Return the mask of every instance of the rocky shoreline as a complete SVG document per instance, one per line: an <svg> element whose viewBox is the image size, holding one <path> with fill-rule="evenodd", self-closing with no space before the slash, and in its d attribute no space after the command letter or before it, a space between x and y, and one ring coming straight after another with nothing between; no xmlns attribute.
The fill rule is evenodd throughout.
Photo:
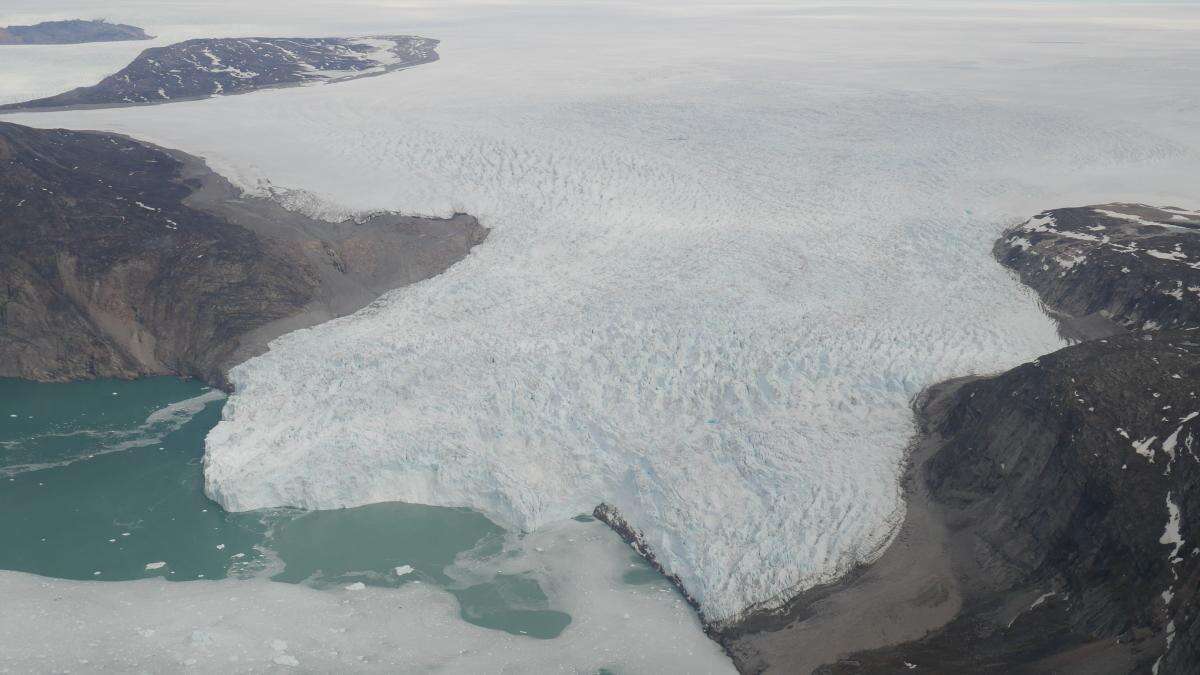
<svg viewBox="0 0 1200 675"><path fill-rule="evenodd" d="M465 256L488 232L475 218L461 213L449 219L415 218L386 212L359 222L327 223L286 210L271 200L245 196L197 158L114 134L36 129L0 122L0 269L0 376L49 381L171 374L194 377L228 390L227 369L263 351L273 337L356 311L390 290L434 276Z"/></svg>
<svg viewBox="0 0 1200 675"><path fill-rule="evenodd" d="M895 542L876 563L863 566L836 583L804 592L777 611L756 612L727 625L709 625L709 633L724 646L741 672L875 673L880 672L995 672L1184 673L1200 661L1200 622L1196 621L1195 599L1200 583L1200 523L1189 515L1200 512L1199 402L1192 384L1200 374L1199 325L1200 213L1183 209L1111 204L1044 212L1006 233L996 244L995 256L1036 292L1074 345L999 375L958 379L932 386L913 402L919 431L912 444L904 486L909 513Z"/></svg>

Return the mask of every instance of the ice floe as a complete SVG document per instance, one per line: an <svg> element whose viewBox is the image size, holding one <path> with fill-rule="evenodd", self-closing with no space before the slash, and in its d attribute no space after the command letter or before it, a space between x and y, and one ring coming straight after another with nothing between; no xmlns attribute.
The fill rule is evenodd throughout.
<svg viewBox="0 0 1200 675"><path fill-rule="evenodd" d="M6 605L0 615L0 634L5 635L3 667L16 672L78 671L84 658L87 670L129 672L245 672L288 666L318 672L543 672L547 673L644 672L733 673L731 664L718 645L704 635L694 614L680 596L664 584L635 586L621 582L630 551L599 523L566 522L534 536L532 543L544 551L530 560L505 556L504 571L551 570L546 586L556 588L555 601L572 614L571 627L554 640L540 640L474 626L459 619L460 606L452 595L429 584L406 584L398 589L367 585L352 593L270 581L264 578L178 583L155 577L129 582L64 581L15 572L0 571L0 593Z"/></svg>

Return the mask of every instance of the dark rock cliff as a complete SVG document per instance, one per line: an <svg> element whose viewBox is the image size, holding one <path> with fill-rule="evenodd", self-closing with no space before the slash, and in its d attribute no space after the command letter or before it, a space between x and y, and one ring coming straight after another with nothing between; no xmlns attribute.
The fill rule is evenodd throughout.
<svg viewBox="0 0 1200 675"><path fill-rule="evenodd" d="M1100 206L1061 209L1045 212L1008 231L996 244L993 251L1001 263L1017 272L1023 282L1035 290L1050 309L1077 318L1093 317L1112 321L1129 330L1200 326L1200 213L1176 208L1159 209L1137 204L1111 204Z"/></svg>
<svg viewBox="0 0 1200 675"><path fill-rule="evenodd" d="M0 122L0 376L52 381L171 373L197 377L224 387L227 367L264 349L267 340L283 332L356 310L387 290L439 273L483 239L487 232L469 215L444 220L380 216L365 224L313 222L269 203L244 198L196 159L112 134L35 129ZM192 205L202 193L210 206L200 209Z"/></svg>
<svg viewBox="0 0 1200 675"><path fill-rule="evenodd" d="M996 243L995 256L1038 293L1049 309L1068 319L1099 318L1129 331L1082 342L1002 374L962 385L936 414L922 410L923 433L937 437L940 447L924 466L924 478L956 542L953 550L955 570L965 582L964 608L949 624L914 642L852 656L828 669L837 672L907 670L906 662L926 672L996 671L1193 673L1200 667L1200 624L1197 620L1200 556L1200 332L1200 214L1180 209L1113 204L1045 212L1009 232Z"/></svg>
<svg viewBox="0 0 1200 675"><path fill-rule="evenodd" d="M1191 672L1200 659L1197 649L1196 592L1200 577L1200 519L1188 515L1200 513L1200 403L1195 384L1200 377L1200 341L1191 330L1116 336L1070 347L998 376L964 384L952 397L943 413L926 419L924 432L941 438L941 448L924 466L932 496L942 507L952 537L956 571L966 580L964 609L950 624L917 642L852 657L832 669L838 672L889 670L910 662L927 672L1032 670L1078 672L1129 672L1149 670L1162 656L1159 672Z"/></svg>

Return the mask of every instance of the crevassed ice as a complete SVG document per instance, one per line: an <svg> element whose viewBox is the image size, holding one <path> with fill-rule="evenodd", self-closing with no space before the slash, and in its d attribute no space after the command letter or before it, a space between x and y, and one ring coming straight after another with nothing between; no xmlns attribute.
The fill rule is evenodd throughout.
<svg viewBox="0 0 1200 675"><path fill-rule="evenodd" d="M151 108L18 116L25 123L115 129L198 153L249 189L267 181L312 197L321 213L387 208L426 213L472 212L494 229L486 244L439 278L394 292L353 316L285 336L230 375L238 388L208 442L206 477L211 494L232 510L286 504L322 509L390 499L479 508L505 525L532 530L608 501L621 511L715 620L834 576L881 549L903 515L898 478L912 423L907 401L925 385L951 376L1002 369L1062 345L1032 298L989 257L1001 229L1052 206L1118 201L1189 204L1198 133L1182 116L1197 105L1197 55L1185 49L1199 23L1194 9L1038 11L1033 15L915 3L912 16L862 8L832 17L797 4L586 8L587 20L527 6L408 31L442 39L438 64L330 88L293 89ZM1156 70L1164 52L1172 53L1171 72Z"/></svg>

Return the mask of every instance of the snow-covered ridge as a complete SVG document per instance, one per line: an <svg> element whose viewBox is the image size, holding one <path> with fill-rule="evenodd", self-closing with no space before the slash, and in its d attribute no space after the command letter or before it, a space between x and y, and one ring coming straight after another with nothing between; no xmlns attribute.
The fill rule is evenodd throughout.
<svg viewBox="0 0 1200 675"><path fill-rule="evenodd" d="M4 106L0 109L37 109L72 106L132 105L242 93L265 87L343 81L427 63L437 59L436 40L412 36L373 36L352 38L221 38L195 39L145 50L129 65L93 86L80 88L51 97Z"/></svg>
<svg viewBox="0 0 1200 675"><path fill-rule="evenodd" d="M997 256L1007 265L1019 271L1026 282L1068 309L1068 313L1083 316L1097 311L1103 317L1117 317L1127 328L1146 330L1194 325L1198 316L1196 300L1200 298L1200 215L1180 208L1158 208L1142 204L1125 203L1060 209L1044 212L1009 230L996 248Z"/></svg>

